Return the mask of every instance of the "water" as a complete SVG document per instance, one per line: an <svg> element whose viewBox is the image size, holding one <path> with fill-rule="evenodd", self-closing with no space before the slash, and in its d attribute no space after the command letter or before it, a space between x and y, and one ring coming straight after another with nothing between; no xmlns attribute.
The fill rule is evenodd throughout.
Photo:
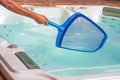
<svg viewBox="0 0 120 80"><path fill-rule="evenodd" d="M0 27L0 36L8 41L9 43L18 45L19 46L23 47L26 53L39 65L42 70L48 73L53 74L59 76L74 76L92 74L96 74L105 73L109 72L120 71L120 41L120 19L116 19L107 17L102 16L104 17L100 17L99 20L98 25L100 25L105 31L108 35L108 38L105 44L101 49L96 52L92 53L80 52L62 49L56 47L55 44L58 31L53 27L49 26L24 24L1 24Z"/></svg>

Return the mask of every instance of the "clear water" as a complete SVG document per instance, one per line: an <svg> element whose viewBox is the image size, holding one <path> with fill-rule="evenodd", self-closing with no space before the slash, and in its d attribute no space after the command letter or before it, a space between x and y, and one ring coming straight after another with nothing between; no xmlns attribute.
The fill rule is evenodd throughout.
<svg viewBox="0 0 120 80"><path fill-rule="evenodd" d="M111 72L116 71L120 71L120 19L116 19L107 17L105 17L104 16L99 18L99 22L98 23L104 30L108 35L108 38L105 44L101 49L96 52L92 53L80 52L62 49L56 47L55 45L57 34L58 31L53 27L49 26L38 25L22 24L24 23L14 24L0 24L0 36L5 39L12 44L15 44L24 48L25 52L39 65L42 70L48 73L53 74L59 76L74 76L92 74L97 74Z"/></svg>

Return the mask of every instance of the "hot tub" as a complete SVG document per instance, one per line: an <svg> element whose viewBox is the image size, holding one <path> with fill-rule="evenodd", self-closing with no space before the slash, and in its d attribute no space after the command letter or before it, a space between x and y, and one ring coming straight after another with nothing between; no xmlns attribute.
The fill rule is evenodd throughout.
<svg viewBox="0 0 120 80"><path fill-rule="evenodd" d="M57 48L55 45L58 30L51 26L46 26L39 24L38 24L33 20L29 18L18 15L9 11L2 7L1 6L0 21L0 57L1 61L0 68L4 75L10 80L63 80L83 80L87 79L92 80L105 80L120 79L120 57L119 59L120 53L120 19L115 17L103 16L101 13L104 6L78 6L73 8L69 7L61 8L63 7L40 7L28 6L24 6L24 7L33 11L39 13L46 15L48 19L49 19L59 24L62 24L69 16L75 12L80 12L84 14L90 18L94 21L108 34L108 38L103 48L93 53L81 52L71 51L63 49ZM10 47L12 43L14 47Z"/></svg>

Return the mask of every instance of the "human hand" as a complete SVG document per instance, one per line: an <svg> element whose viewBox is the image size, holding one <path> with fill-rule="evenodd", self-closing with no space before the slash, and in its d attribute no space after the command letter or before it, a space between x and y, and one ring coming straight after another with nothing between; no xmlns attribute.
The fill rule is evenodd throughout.
<svg viewBox="0 0 120 80"><path fill-rule="evenodd" d="M47 18L43 15L37 14L34 16L34 20L39 24L41 24L48 25Z"/></svg>

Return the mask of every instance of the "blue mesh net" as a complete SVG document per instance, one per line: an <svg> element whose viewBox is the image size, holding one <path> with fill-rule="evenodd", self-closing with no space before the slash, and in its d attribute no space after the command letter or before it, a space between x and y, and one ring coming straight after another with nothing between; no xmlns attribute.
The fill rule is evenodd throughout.
<svg viewBox="0 0 120 80"><path fill-rule="evenodd" d="M64 35L61 45L61 46L65 48L77 50L88 51L94 51L99 48L104 38L104 36L103 32L100 32L102 31L95 26L97 25L95 25L85 18L83 17L79 17L75 19L69 27Z"/></svg>

